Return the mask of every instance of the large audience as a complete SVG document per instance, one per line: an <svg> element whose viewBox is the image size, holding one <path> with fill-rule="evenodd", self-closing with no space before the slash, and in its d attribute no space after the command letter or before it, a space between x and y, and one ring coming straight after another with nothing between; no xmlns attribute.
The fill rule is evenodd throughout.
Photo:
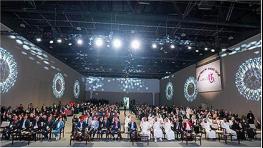
<svg viewBox="0 0 263 148"><path fill-rule="evenodd" d="M125 113L124 129L124 133L128 133L131 140L135 140L140 136L145 136L149 139L153 138L155 142L164 140L163 138L167 139L168 141L177 139L187 133L204 133L208 139L217 139L217 131L223 130L226 133L231 134L233 139L237 139L241 140L248 139L253 139L255 136L255 129L261 129L261 124L251 111L246 115L240 115L221 109L221 110L210 108L194 107L196 108L171 106L132 105L131 108L132 114ZM108 101L102 100L91 100L90 102L78 103L71 102L65 105L60 102L50 106L34 107L31 102L26 108L21 104L15 108L3 106L1 108L1 126L3 122L9 123L4 129L2 137L9 140L13 133L21 133L25 131L30 132L37 132L43 135L43 139L49 140L53 137L57 140L59 140L67 120L67 116L73 116L72 121L72 136L77 139L85 136L92 140L96 134L98 138L103 138L103 136L110 137L114 139L122 138L119 104L108 104ZM139 125L137 125L137 119L140 121Z"/></svg>

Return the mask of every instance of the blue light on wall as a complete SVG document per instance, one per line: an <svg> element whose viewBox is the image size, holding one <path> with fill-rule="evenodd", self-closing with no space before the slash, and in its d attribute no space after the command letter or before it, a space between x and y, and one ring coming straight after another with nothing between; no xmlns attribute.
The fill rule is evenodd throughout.
<svg viewBox="0 0 263 148"><path fill-rule="evenodd" d="M54 77L53 79L52 90L53 90L53 94L54 94L56 98L61 98L63 96L65 88L65 83L63 75L61 73L57 73Z"/></svg>
<svg viewBox="0 0 263 148"><path fill-rule="evenodd" d="M184 95L188 102L191 102L196 99L198 93L197 86L197 82L195 78L191 76L192 77L189 77L186 81L184 85Z"/></svg>
<svg viewBox="0 0 263 148"><path fill-rule="evenodd" d="M11 87L13 87L16 81L18 72L17 71L17 65L15 60L11 54L7 51L4 49L0 47L0 73L1 71L0 80L0 90L1 94L3 93L7 93Z"/></svg>
<svg viewBox="0 0 263 148"><path fill-rule="evenodd" d="M167 100L171 100L173 96L174 89L173 88L173 84L170 82L168 82L166 86L165 92Z"/></svg>
<svg viewBox="0 0 263 148"><path fill-rule="evenodd" d="M80 93L80 84L78 80L77 79L74 83L73 91L75 99L76 98L78 98Z"/></svg>
<svg viewBox="0 0 263 148"><path fill-rule="evenodd" d="M248 100L259 101L261 97L262 90L261 89L261 74L262 76L261 69L261 58L259 57L260 58L255 58L246 60L245 62L240 65L235 77L235 83L238 90L240 94L246 98Z"/></svg>

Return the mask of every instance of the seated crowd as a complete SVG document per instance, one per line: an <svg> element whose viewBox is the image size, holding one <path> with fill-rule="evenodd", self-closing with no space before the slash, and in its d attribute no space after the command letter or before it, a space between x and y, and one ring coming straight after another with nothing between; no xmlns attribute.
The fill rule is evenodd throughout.
<svg viewBox="0 0 263 148"><path fill-rule="evenodd" d="M71 108L67 105L63 106L60 102L58 105L54 104L51 106L47 106L43 105L41 108L35 107L34 108L32 103L30 103L26 109L22 104L14 108L3 106L1 108L1 126L3 122L7 123L2 132L2 139L8 139L12 138L12 135L16 135L19 137L23 136L23 133L31 133L36 139L36 134L41 134L44 139L50 139L53 133L54 137L55 135L56 140L58 140L62 130L63 130L65 124L66 116L65 111Z"/></svg>
<svg viewBox="0 0 263 148"><path fill-rule="evenodd" d="M78 117L74 114L72 121L73 122L72 133L75 139L82 138L85 136L89 139L93 139L96 134L97 134L98 138L102 138L105 133L106 137L111 136L115 139L120 138L121 138L121 126L119 114L120 114L118 105L113 105L105 104L105 102L101 102L95 103L87 102L89 103L82 103L81 106L82 114Z"/></svg>
<svg viewBox="0 0 263 148"><path fill-rule="evenodd" d="M222 131L226 134L230 134L232 139L244 140L245 138L252 139L255 137L255 128L261 128L260 121L257 120L251 111L245 116L240 116L236 114L222 110L206 109L202 109L202 107L194 108L185 107L181 107L171 106L173 107L161 106L136 105L133 111L136 115L141 121L140 125L141 129L140 135L147 135L149 139L152 135L157 143L158 138L161 142L164 136L167 140L174 140L176 133L183 138L186 133L205 133L208 139L216 139L216 133Z"/></svg>

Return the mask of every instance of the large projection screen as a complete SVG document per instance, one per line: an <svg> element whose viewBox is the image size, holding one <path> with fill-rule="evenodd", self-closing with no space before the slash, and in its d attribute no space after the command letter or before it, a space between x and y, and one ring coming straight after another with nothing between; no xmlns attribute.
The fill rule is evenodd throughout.
<svg viewBox="0 0 263 148"><path fill-rule="evenodd" d="M222 90L221 77L222 77L221 74L220 60L216 60L216 61L211 62L207 64L203 65L199 67L197 67L196 71L197 87L199 92L205 92L218 91Z"/></svg>

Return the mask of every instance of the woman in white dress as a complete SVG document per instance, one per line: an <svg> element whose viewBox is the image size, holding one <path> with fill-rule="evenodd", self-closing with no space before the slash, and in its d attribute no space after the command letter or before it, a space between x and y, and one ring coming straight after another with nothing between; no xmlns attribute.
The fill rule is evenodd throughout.
<svg viewBox="0 0 263 148"><path fill-rule="evenodd" d="M162 141L163 133L162 129L161 128L162 125L161 124L158 120L156 117L153 124L153 129L155 141L156 143L158 138L160 141Z"/></svg>
<svg viewBox="0 0 263 148"><path fill-rule="evenodd" d="M166 134L166 138L169 142L169 140L174 140L175 139L175 135L173 130L170 128L174 126L173 125L168 118L165 118L164 125L164 129Z"/></svg>
<svg viewBox="0 0 263 148"><path fill-rule="evenodd" d="M127 115L125 118L125 123L124 121L125 125L125 133L128 132L128 125L131 121L130 115Z"/></svg>
<svg viewBox="0 0 263 148"><path fill-rule="evenodd" d="M236 131L232 130L230 127L230 123L226 121L228 120L225 119L225 117L221 123L221 127L225 129L226 131L226 133L234 135L232 137L233 139L237 139L237 135Z"/></svg>
<svg viewBox="0 0 263 148"><path fill-rule="evenodd" d="M212 130L211 127L212 123L206 121L208 120L204 119L202 125L203 128L205 129L207 136L208 139L215 139L216 138L216 134L215 130Z"/></svg>
<svg viewBox="0 0 263 148"><path fill-rule="evenodd" d="M151 127L149 123L146 119L146 117L143 117L140 125L141 129L141 135L147 135L150 140L150 129Z"/></svg>

